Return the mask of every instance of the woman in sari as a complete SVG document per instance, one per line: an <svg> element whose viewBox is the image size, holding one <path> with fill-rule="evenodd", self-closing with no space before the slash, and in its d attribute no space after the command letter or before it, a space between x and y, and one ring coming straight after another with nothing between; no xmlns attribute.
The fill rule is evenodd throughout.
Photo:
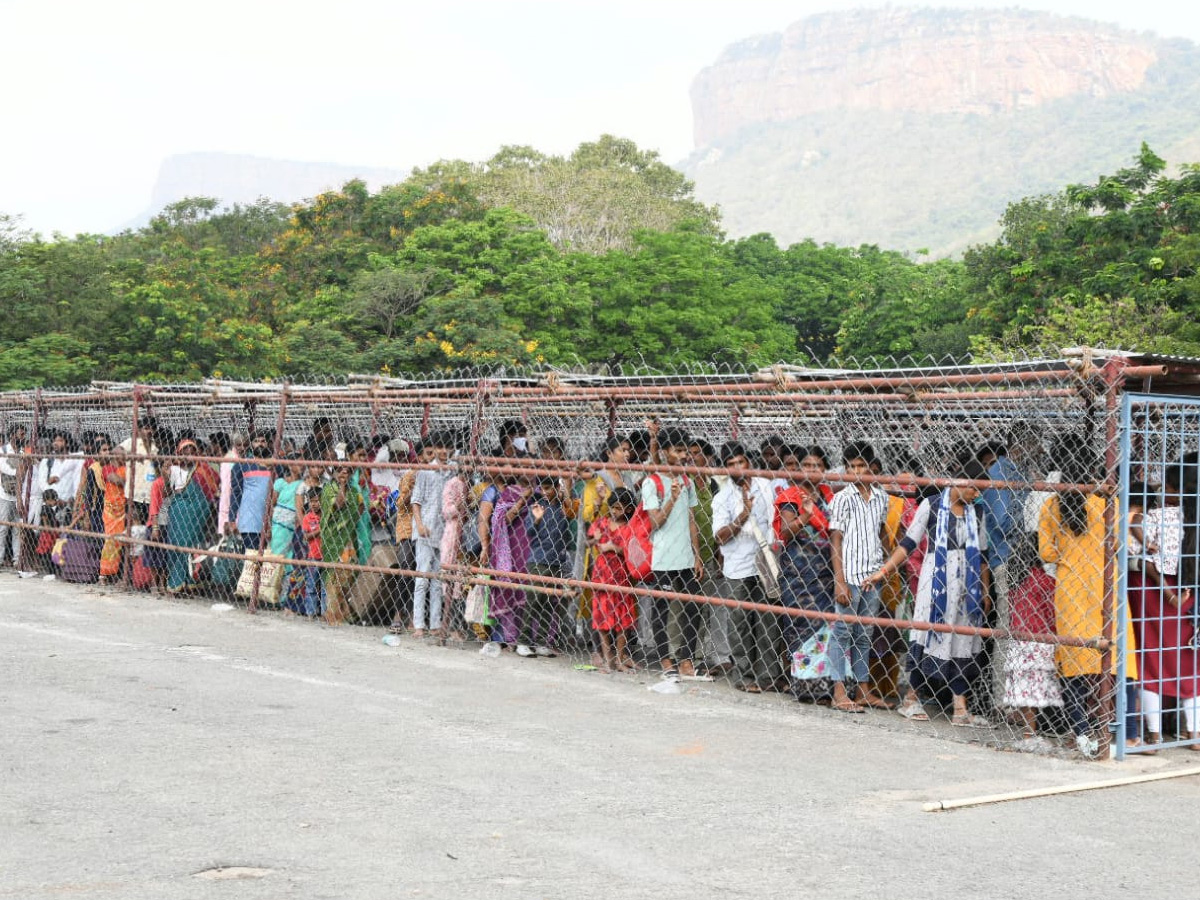
<svg viewBox="0 0 1200 900"><path fill-rule="evenodd" d="M85 462L77 497L75 513L70 527L90 532L96 535L104 534L104 516L105 482L103 468L111 453L111 442L107 437L99 436L89 449L89 457ZM103 538L83 538L100 542Z"/></svg>
<svg viewBox="0 0 1200 900"><path fill-rule="evenodd" d="M573 577L586 579L599 555L595 547L585 539L592 524L608 515L608 500L616 490L631 487L624 478L627 474L620 468L628 463L631 451L631 445L628 439L616 436L607 439L598 450L598 457L603 460L603 465L589 478L583 481L578 512L580 522L577 547L577 559L580 549L583 555L573 568ZM592 605L593 593L591 589L586 589L580 594L575 617L590 626L592 619Z"/></svg>
<svg viewBox="0 0 1200 900"><path fill-rule="evenodd" d="M169 472L173 492L167 531L167 543L180 547L201 549L205 547L214 500L219 495L219 477L207 463L198 463L191 458L199 455L198 445L192 439L184 439L177 447L178 459ZM173 551L168 562L168 593L178 593L194 584L190 556L187 552Z"/></svg>
<svg viewBox="0 0 1200 900"><path fill-rule="evenodd" d="M334 480L323 486L321 494L321 517L320 532L323 559L330 562L357 563L358 523L365 510L365 502L360 491L351 485L351 472L346 466L334 469ZM353 581L353 572L341 569L323 568L322 574L326 595L325 621L333 626L343 624L352 614L346 598Z"/></svg>
<svg viewBox="0 0 1200 900"><path fill-rule="evenodd" d="M111 583L120 571L122 551L119 539L124 536L126 528L126 507L125 486L126 470L123 450L117 446L102 467L102 474L104 490L102 523L105 539L101 552L99 573L101 583Z"/></svg>
<svg viewBox="0 0 1200 900"><path fill-rule="evenodd" d="M524 525L524 510L532 494L532 488L527 477L522 476L507 484L497 499L492 516L491 541L491 568L520 575L526 573L531 549L528 535ZM497 635L500 642L508 646L515 645L520 635L522 614L524 610L526 591L520 588L494 587L490 591L489 614L497 620ZM517 651L526 650L521 655L534 655L530 648L520 645Z"/></svg>
<svg viewBox="0 0 1200 900"><path fill-rule="evenodd" d="M348 448L348 456L350 460L362 464L359 468L352 470L350 485L358 494L361 501L361 511L356 523L355 558L351 561L363 566L367 564L371 553L372 545L372 526L370 510L371 494L370 473L368 467L369 456L367 446L360 442L353 442Z"/></svg>

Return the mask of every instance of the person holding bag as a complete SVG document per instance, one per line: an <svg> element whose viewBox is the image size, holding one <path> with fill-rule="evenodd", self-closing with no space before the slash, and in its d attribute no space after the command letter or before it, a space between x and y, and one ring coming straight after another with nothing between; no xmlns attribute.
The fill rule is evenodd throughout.
<svg viewBox="0 0 1200 900"><path fill-rule="evenodd" d="M772 533L773 501L770 481L744 474L749 468L748 454L741 444L731 441L721 449L722 465L729 470L730 478L713 500L713 535L720 546L722 561L721 597L753 603L765 603L778 601L778 589L774 598L768 597L766 588L771 584L779 588L779 565L765 535ZM731 613L731 640L737 688L750 693L758 693L782 684L782 634L778 616L770 613L736 607ZM767 574L760 577L760 565Z"/></svg>

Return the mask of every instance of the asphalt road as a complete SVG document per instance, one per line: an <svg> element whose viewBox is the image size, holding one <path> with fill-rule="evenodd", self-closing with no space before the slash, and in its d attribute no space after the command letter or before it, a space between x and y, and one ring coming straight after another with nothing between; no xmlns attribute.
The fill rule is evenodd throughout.
<svg viewBox="0 0 1200 900"><path fill-rule="evenodd" d="M0 576L0 898L563 898L774 897L1001 898L1051 895L1094 897L1200 897L1193 841L1200 777L939 813L922 812L924 802L1200 765L1200 755L1180 750L1122 764L1049 759L947 741L936 732L884 712L855 717L704 684L675 697L647 691L651 678L576 671L566 660L485 659L474 652L405 642L387 648L378 629L340 628L209 608L207 601L174 601Z"/></svg>

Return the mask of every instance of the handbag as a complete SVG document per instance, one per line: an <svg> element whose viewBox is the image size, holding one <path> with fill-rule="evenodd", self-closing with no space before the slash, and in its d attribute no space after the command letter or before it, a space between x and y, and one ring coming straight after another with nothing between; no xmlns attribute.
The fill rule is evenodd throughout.
<svg viewBox="0 0 1200 900"><path fill-rule="evenodd" d="M244 560L226 557L206 558L201 560L201 572L205 566L204 559L211 561L211 571L210 578L213 585L227 589L236 585L244 566ZM224 553L241 553L243 548L237 538L225 535L215 549Z"/></svg>
<svg viewBox="0 0 1200 900"><path fill-rule="evenodd" d="M243 567L235 589L235 596L248 600L254 595L254 585L257 577L259 589L258 593L259 601L268 605L278 605L284 566L278 563L262 560L263 553L259 552L251 557L249 562Z"/></svg>
<svg viewBox="0 0 1200 900"><path fill-rule="evenodd" d="M780 579L781 570L777 556L763 534L752 514L748 519L758 546L755 561L757 576L764 595L771 600L779 600L782 596L782 585Z"/></svg>
<svg viewBox="0 0 1200 900"><path fill-rule="evenodd" d="M829 649L831 637L831 626L827 623L823 623L818 630L801 644L800 648L792 652L791 676L797 680L811 680L829 677Z"/></svg>
<svg viewBox="0 0 1200 900"><path fill-rule="evenodd" d="M488 610L490 595L490 586L486 584L474 584L468 592L465 603L464 618L466 622L476 624L490 624Z"/></svg>

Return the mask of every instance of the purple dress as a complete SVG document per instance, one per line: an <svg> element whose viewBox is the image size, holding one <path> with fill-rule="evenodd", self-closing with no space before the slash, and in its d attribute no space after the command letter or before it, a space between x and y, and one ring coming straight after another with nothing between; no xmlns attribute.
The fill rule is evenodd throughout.
<svg viewBox="0 0 1200 900"><path fill-rule="evenodd" d="M521 488L509 484L501 494L493 511L491 527L491 561L493 569L515 573L527 573L530 550L529 538L524 525L524 516L517 516L511 523L506 520L506 515L521 498ZM521 618L525 603L525 590L508 587L493 587L490 592L489 614L497 620L498 639L507 644L516 644L520 632Z"/></svg>

